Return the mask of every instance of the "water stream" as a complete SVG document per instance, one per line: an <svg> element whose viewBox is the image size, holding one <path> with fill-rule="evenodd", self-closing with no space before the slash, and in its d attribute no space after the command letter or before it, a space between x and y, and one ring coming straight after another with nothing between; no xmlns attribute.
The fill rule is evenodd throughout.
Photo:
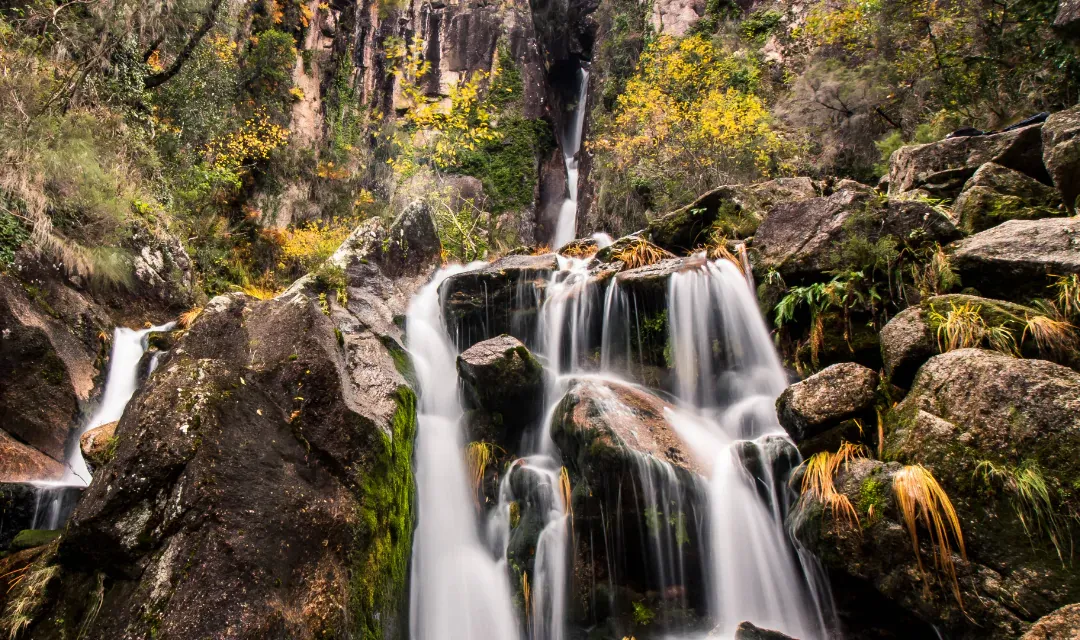
<svg viewBox="0 0 1080 640"><path fill-rule="evenodd" d="M39 489L32 528L58 529L70 513L78 493L70 489L89 486L92 476L82 456L81 436L91 429L119 420L138 386L138 365L148 346L149 333L168 331L175 326L174 321L166 324L138 330L118 326L114 332L104 390L96 410L69 439L65 453L65 473L59 480L32 483ZM150 364L150 372L156 367L156 358Z"/></svg>
<svg viewBox="0 0 1080 640"><path fill-rule="evenodd" d="M577 155L581 147L583 129L586 111L589 71L583 68L579 70L580 80L577 99L569 127L561 138L561 143L566 171L567 195L561 206L551 246L557 249L575 238L578 201L578 173L579 165Z"/></svg>

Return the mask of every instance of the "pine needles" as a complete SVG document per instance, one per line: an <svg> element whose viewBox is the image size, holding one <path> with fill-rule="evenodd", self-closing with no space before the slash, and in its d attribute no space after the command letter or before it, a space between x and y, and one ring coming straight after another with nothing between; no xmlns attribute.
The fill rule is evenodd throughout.
<svg viewBox="0 0 1080 640"><path fill-rule="evenodd" d="M627 269L633 269L654 264L675 256L642 238L632 238L620 250L613 254L613 258L623 262Z"/></svg>
<svg viewBox="0 0 1080 640"><path fill-rule="evenodd" d="M967 559L959 519L947 495L930 471L917 464L904 467L893 476L893 491L910 536L920 571L926 573L919 550L918 527L919 522L929 531L935 566L950 578L953 594L962 608L963 604L952 556L954 541L961 557Z"/></svg>
<svg viewBox="0 0 1080 640"><path fill-rule="evenodd" d="M1026 462L1016 469L984 460L976 465L975 476L981 476L985 482L999 482L1010 495L1013 508L1027 536L1033 541L1035 537L1045 536L1052 543L1061 563L1065 564L1063 547L1068 540L1071 554L1071 537L1067 520L1055 511L1050 490L1045 478L1037 464Z"/></svg>

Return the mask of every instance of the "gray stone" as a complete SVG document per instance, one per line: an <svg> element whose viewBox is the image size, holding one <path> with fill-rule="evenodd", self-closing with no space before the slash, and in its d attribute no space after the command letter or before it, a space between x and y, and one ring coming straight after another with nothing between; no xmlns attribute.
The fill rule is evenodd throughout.
<svg viewBox="0 0 1080 640"><path fill-rule="evenodd" d="M842 363L830 366L802 381L788 387L777 400L777 413L781 424L796 442L801 442L825 432L847 420L866 417L873 414L879 377L877 373L856 363Z"/></svg>
<svg viewBox="0 0 1080 640"><path fill-rule="evenodd" d="M1080 190L1080 123L1080 107L1074 107L1051 115L1043 125L1042 132L1043 162L1069 211L1075 211ZM1068 10L1073 13L1080 13L1080 2L1071 2ZM1067 3L1062 3L1063 11Z"/></svg>
<svg viewBox="0 0 1080 640"><path fill-rule="evenodd" d="M467 396L473 407L486 411L489 415L497 416L496 421L505 425L516 427L514 435L518 434L541 414L543 409L543 368L522 342L510 335L502 335L474 344L457 358L457 367ZM500 440L507 441L514 439L509 435Z"/></svg>
<svg viewBox="0 0 1080 640"><path fill-rule="evenodd" d="M1012 220L964 239L949 247L952 267L959 273L964 287L974 287L984 296L1025 302L1035 297L1047 297L1046 287L1051 281L1051 276L1063 276L1080 273L1080 220L1074 217L1033 220Z"/></svg>
<svg viewBox="0 0 1080 640"><path fill-rule="evenodd" d="M1074 640L1080 637L1080 604L1070 604L1040 618L1020 640Z"/></svg>
<svg viewBox="0 0 1080 640"><path fill-rule="evenodd" d="M934 334L926 320L925 313L921 307L915 306L904 310L895 316L881 329L880 336L883 365L886 377L894 384L905 388L909 386L920 366L927 360L939 352Z"/></svg>
<svg viewBox="0 0 1080 640"><path fill-rule="evenodd" d="M1024 174L994 163L987 163L981 167L965 185L953 208L960 229L966 233L977 233L1012 219L1037 219L1065 214L1057 191Z"/></svg>
<svg viewBox="0 0 1080 640"><path fill-rule="evenodd" d="M957 137L926 144L905 146L894 152L890 159L889 194L897 194L922 188L940 198L955 198L964 184L984 163L993 162L1024 173L1038 180L1050 182L1042 161L1043 154L1041 125L1037 124L1011 131L990 135Z"/></svg>

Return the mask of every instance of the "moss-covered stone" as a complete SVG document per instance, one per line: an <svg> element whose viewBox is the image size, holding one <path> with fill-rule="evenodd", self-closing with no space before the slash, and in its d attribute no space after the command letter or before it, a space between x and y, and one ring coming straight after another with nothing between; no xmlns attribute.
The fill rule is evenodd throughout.
<svg viewBox="0 0 1080 640"><path fill-rule="evenodd" d="M7 551L13 552L45 545L55 540L61 536L63 532L59 530L40 530L28 529L19 532L12 541Z"/></svg>
<svg viewBox="0 0 1080 640"><path fill-rule="evenodd" d="M965 185L953 208L954 215L959 221L958 228L967 233L976 233L1013 219L1035 219L1065 214L1059 193L1055 190L1022 173L994 163L987 163L981 167Z"/></svg>

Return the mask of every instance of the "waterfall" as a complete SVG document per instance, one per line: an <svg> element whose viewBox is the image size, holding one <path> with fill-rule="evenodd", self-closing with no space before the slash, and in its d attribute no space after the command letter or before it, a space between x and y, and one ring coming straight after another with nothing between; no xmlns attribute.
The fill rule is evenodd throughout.
<svg viewBox="0 0 1080 640"><path fill-rule="evenodd" d="M81 436L91 429L119 420L138 385L138 364L147 349L148 335L153 332L170 331L176 324L173 322L140 330L117 327L114 332L105 386L99 405L94 412L69 439L65 453L65 473L59 480L34 482L38 490L32 528L58 529L62 525L73 509L79 492L71 489L88 486L92 478L82 455ZM151 372L156 366L156 359L151 365Z"/></svg>
<svg viewBox="0 0 1080 640"><path fill-rule="evenodd" d="M561 206L552 243L553 248L558 248L575 238L578 197L578 163L577 154L581 146L583 129L586 111L589 71L583 68L579 70L580 80L578 95L570 125L560 140L566 169L567 195Z"/></svg>
<svg viewBox="0 0 1080 640"><path fill-rule="evenodd" d="M419 385L418 430L416 442L417 525L413 542L410 621L410 637L416 640L481 640L489 638L518 639L518 622L512 608L510 590L504 564L482 540L476 509L469 488L464 460L460 421L464 413L459 396L455 348L443 324L438 289L444 279L468 268L457 266L441 270L413 299L407 313L407 341Z"/></svg>
<svg viewBox="0 0 1080 640"><path fill-rule="evenodd" d="M647 455L631 451L627 478L597 503L609 582L620 571L630 571L677 608L706 612L719 637L727 637L744 619L807 640L824 638L831 598L816 591L818 566L787 534L782 523L793 498L786 475L798 462L798 452L776 420L774 402L788 382L757 306L750 278L733 262L695 257L670 278L666 292L641 301L612 277L598 283L588 260L557 256L558 269L543 284L517 282L510 314L539 308L537 322L511 321L512 329L545 364L545 408L543 420L524 434L519 458L510 463L499 482L497 502L483 523L466 477L455 344L443 323L438 288L447 277L478 266L444 268L412 301L407 320L409 346L421 388L416 470L419 500L412 569L411 637L415 640L450 637L564 640L568 635L569 590L576 554L567 475L549 430L557 407L572 384L589 384L602 412L617 419L631 410L611 388L637 386L627 380L651 375L650 386L671 388L675 405L663 415L703 474L702 478ZM517 620L509 576L526 581L524 621ZM644 533L633 541L620 538L624 526L643 526ZM667 632L695 632L691 622L674 620ZM662 351L671 375L658 372L657 354ZM468 326L468 340L491 338ZM657 328L657 312L667 319L667 334ZM623 514L624 499L641 511ZM686 585L703 585L691 595Z"/></svg>
<svg viewBox="0 0 1080 640"><path fill-rule="evenodd" d="M766 438L788 438L776 419L774 403L787 381L745 277L732 261L720 260L672 276L669 285L669 341L674 355L675 387L681 406L667 418L711 475L708 486L711 563L709 567L710 613L721 634L732 634L739 623L745 620L804 639L826 637L825 624L811 578L804 571L797 551L783 529L783 515L787 505L786 489L771 478L771 455L762 446ZM762 458L765 478L752 477L736 451L741 442ZM766 491L758 490L758 483L766 485Z"/></svg>

